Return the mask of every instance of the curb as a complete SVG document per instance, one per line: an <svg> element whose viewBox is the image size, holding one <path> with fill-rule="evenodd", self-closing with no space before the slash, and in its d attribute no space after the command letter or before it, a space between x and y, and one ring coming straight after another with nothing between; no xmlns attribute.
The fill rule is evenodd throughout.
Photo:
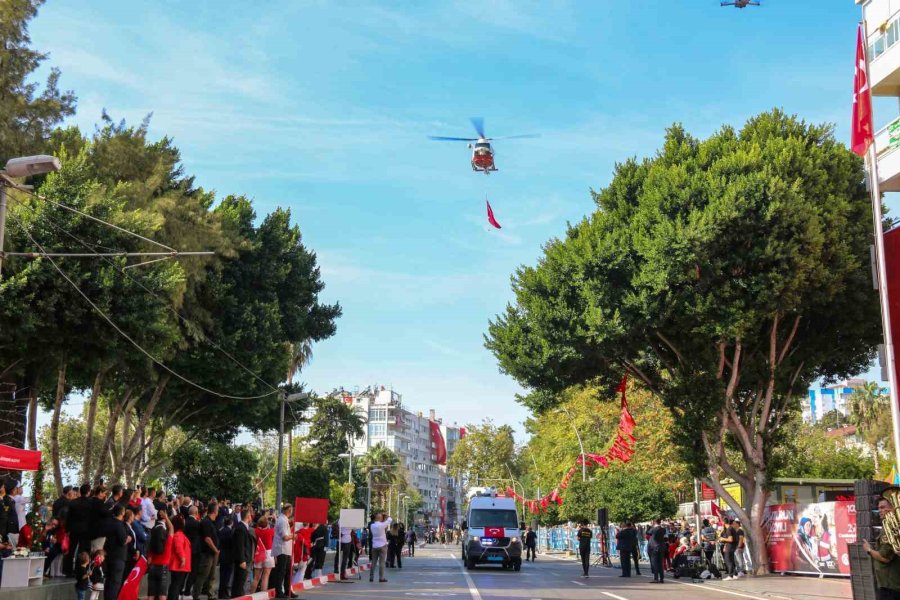
<svg viewBox="0 0 900 600"><path fill-rule="evenodd" d="M338 574L334 573L329 574L303 581L292 585L292 591L298 591L307 590L324 585L329 582L334 582L338 580ZM371 564L367 563L346 570L347 577L355 576L360 573L371 569ZM254 598L251 600L266 600L262 598ZM272 598L274 598L274 590L272 592ZM248 600L242 598L238 600Z"/></svg>
<svg viewBox="0 0 900 600"><path fill-rule="evenodd" d="M269 590L241 596L235 598L232 600L269 600L274 599L276 594L275 589L269 589Z"/></svg>

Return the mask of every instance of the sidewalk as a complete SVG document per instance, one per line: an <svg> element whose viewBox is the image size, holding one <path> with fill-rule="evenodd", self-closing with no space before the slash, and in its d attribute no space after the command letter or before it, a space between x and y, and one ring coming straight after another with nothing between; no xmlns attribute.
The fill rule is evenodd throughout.
<svg viewBox="0 0 900 600"><path fill-rule="evenodd" d="M780 575L776 574L760 576L745 576L735 580L725 581L713 579L693 584L690 579L675 579L668 573L665 581L713 588L740 597L782 600L846 600L852 598L850 577L829 577L821 578L814 576ZM565 559L565 552L550 552L538 554L559 559ZM641 565L643 574L649 578L649 565L642 561ZM619 569L618 559L612 558L613 569ZM572 560L578 560L573 554Z"/></svg>

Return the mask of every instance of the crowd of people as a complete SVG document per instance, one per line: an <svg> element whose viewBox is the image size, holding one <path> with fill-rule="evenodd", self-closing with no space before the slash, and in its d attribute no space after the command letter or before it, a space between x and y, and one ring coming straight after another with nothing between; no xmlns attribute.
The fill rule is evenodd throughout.
<svg viewBox="0 0 900 600"><path fill-rule="evenodd" d="M182 598L222 600L274 588L277 598L296 598L291 585L303 579L322 576L329 540L338 540L341 560L335 555L335 572L347 580L347 570L358 563L360 554L379 555L382 561L380 580L384 581L383 568L402 568L402 551L405 544L412 556L417 539L416 532L379 515L381 525L360 532L323 523L294 523L292 507L286 506L278 513L273 509L263 509L255 502L238 503L212 498L206 501L144 487L128 489L121 485L65 487L42 519L30 519L22 515L21 488L0 484L0 556L8 556L16 546L31 549L36 538L45 555L45 573L73 577L78 600L116 600L126 575L142 556L147 562L148 599L178 600ZM39 532L31 532L29 522L46 520ZM5 494L8 486L15 495Z"/></svg>

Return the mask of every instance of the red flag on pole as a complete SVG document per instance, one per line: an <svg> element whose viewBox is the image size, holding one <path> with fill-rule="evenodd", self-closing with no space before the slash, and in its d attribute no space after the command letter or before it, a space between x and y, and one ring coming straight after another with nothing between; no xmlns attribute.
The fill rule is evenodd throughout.
<svg viewBox="0 0 900 600"><path fill-rule="evenodd" d="M871 92L869 87L862 25L859 24L854 79L854 90L852 112L851 135L851 150L863 158L874 139L871 99Z"/></svg>
<svg viewBox="0 0 900 600"><path fill-rule="evenodd" d="M501 230L501 225L497 221L494 216L490 203L486 200L488 222L494 227Z"/></svg>

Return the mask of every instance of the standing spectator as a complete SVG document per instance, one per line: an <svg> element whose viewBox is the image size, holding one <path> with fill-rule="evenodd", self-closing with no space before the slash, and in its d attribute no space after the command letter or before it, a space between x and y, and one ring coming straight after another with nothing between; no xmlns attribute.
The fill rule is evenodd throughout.
<svg viewBox="0 0 900 600"><path fill-rule="evenodd" d="M530 556L531 563L535 561L536 551L536 534L529 525L525 533L524 539L526 551L526 561L528 561ZM413 532L413 536L415 535L412 529L409 531Z"/></svg>
<svg viewBox="0 0 900 600"><path fill-rule="evenodd" d="M663 583L665 573L663 564L664 558L668 553L667 534L666 530L661 524L659 519L653 520L653 526L649 532L649 541L648 545L651 570L654 578L653 583Z"/></svg>
<svg viewBox="0 0 900 600"><path fill-rule="evenodd" d="M152 502L154 510L157 515L160 510L165 510L170 517L170 519L175 515L168 512L169 507L166 501L165 494L163 490L158 490L155 495Z"/></svg>
<svg viewBox="0 0 900 600"><path fill-rule="evenodd" d="M396 560L398 568L402 568L402 552L406 539L406 533L405 526L402 522L398 524L396 541L397 545L396 552Z"/></svg>
<svg viewBox="0 0 900 600"><path fill-rule="evenodd" d="M281 513L276 520L274 532L273 552L276 563L273 571L274 583L277 598L287 598L294 597L291 591L292 550L294 535L291 529L290 520L292 513L292 507L284 504L281 508Z"/></svg>
<svg viewBox="0 0 900 600"><path fill-rule="evenodd" d="M638 544L637 533L631 522L626 522L624 527L616 533L616 539L622 572L621 577L631 577L631 564L634 553L637 549ZM639 570L637 562L635 560L635 566L637 574L639 574Z"/></svg>
<svg viewBox="0 0 900 600"><path fill-rule="evenodd" d="M583 520L576 536L579 542L579 552L581 559L583 573L583 577L587 578L589 576L589 572L591 548L591 542L593 538L593 531L589 528L587 520Z"/></svg>
<svg viewBox="0 0 900 600"><path fill-rule="evenodd" d="M155 506L154 502L155 494L155 489L145 487L142 496L140 505L141 507L141 516L140 521L144 528L149 531L153 528L158 510Z"/></svg>
<svg viewBox="0 0 900 600"><path fill-rule="evenodd" d="M105 600L117 600L122 585L126 559L128 558L127 549L132 540L129 531L124 522L125 507L117 503L111 510L111 517L105 521L105 540L104 549L106 569L105 574L104 596Z"/></svg>
<svg viewBox="0 0 900 600"><path fill-rule="evenodd" d="M231 588L231 597L244 596L249 567L253 562L256 546L256 538L250 526L253 514L248 506L240 513L243 519L234 525L232 558L233 562L233 582Z"/></svg>
<svg viewBox="0 0 900 600"><path fill-rule="evenodd" d="M72 556L85 552L90 556L91 549L90 544L92 533L96 528L94 520L94 512L90 495L90 484L83 484L79 490L79 497L70 504L69 511L69 523L70 547L69 551Z"/></svg>
<svg viewBox="0 0 900 600"><path fill-rule="evenodd" d="M70 496L72 491L72 486L67 485L63 487L62 494L52 503L52 516L57 519L62 519L67 515L65 514L71 500Z"/></svg>
<svg viewBox="0 0 900 600"><path fill-rule="evenodd" d="M326 524L323 523L318 525L312 533L311 542L311 560L313 564L313 577L321 577L323 573L324 563L327 551L328 531Z"/></svg>
<svg viewBox="0 0 900 600"><path fill-rule="evenodd" d="M114 505L121 504L124 508L127 504L127 499L124 494L124 489L122 485L118 484L114 484L110 490L110 496L106 501L107 508L112 509ZM109 558L107 555L107 563L109 562Z"/></svg>
<svg viewBox="0 0 900 600"><path fill-rule="evenodd" d="M731 580L736 578L735 552L736 548L736 541L730 518L725 518L725 526L720 536L720 541L722 544L722 551L726 569L726 573L723 581Z"/></svg>
<svg viewBox="0 0 900 600"><path fill-rule="evenodd" d="M713 555L715 550L716 538L716 529L710 525L710 521L707 519L703 519L700 535L702 543L702 549L705 557L708 563L712 565Z"/></svg>
<svg viewBox="0 0 900 600"><path fill-rule="evenodd" d="M84 600L90 584L89 577L90 556L88 552L80 552L77 557L74 567L75 585L77 600Z"/></svg>
<svg viewBox="0 0 900 600"><path fill-rule="evenodd" d="M126 551L125 572L130 573L137 561L140 554L137 548L137 543L134 525L135 521L134 517L134 513L131 508L126 507L123 521L127 528L131 541L127 544Z"/></svg>
<svg viewBox="0 0 900 600"><path fill-rule="evenodd" d="M215 521L218 511L217 503L210 502L207 508L206 515L201 522L201 551L198 557L198 567L194 569L195 577L193 589L193 600L199 600L200 595L205 592L210 600L216 600L218 591L218 576L217 566L220 553L218 533L215 526Z"/></svg>
<svg viewBox="0 0 900 600"><path fill-rule="evenodd" d="M171 583L170 564L172 560L175 530L165 511L159 511L158 515L150 534L147 546L148 554L148 600L166 600Z"/></svg>
<svg viewBox="0 0 900 600"><path fill-rule="evenodd" d="M106 577L105 576L106 567L105 562L105 554L104 549L100 548L93 551L90 566L90 583L91 593L90 600L98 600L104 596L104 590Z"/></svg>
<svg viewBox="0 0 900 600"><path fill-rule="evenodd" d="M173 538L171 558L169 565L171 580L168 593L168 600L177 600L181 598L185 583L192 568L192 550L190 542L184 533L185 519L178 513L172 519L172 525L174 533Z"/></svg>
<svg viewBox="0 0 900 600"><path fill-rule="evenodd" d="M220 521L222 527L218 527L219 545L220 552L219 559L219 590L218 594L220 599L226 599L231 597L231 581L234 563L234 554L233 541L234 529L232 519L229 515ZM216 523L220 522L217 518ZM218 513L221 514L221 508Z"/></svg>
<svg viewBox="0 0 900 600"><path fill-rule="evenodd" d="M133 514L133 519L130 524L135 536L135 548L140 555L147 555L147 544L149 533L149 529L145 528L143 524L143 506L140 504L131 510ZM154 518L151 522L155 522ZM153 510L151 505L150 510Z"/></svg>
<svg viewBox="0 0 900 600"><path fill-rule="evenodd" d="M187 515L185 522L184 533L191 545L191 562L192 568L185 581L185 587L182 591L182 595L191 595L201 553L202 535L198 508L194 506L190 506L187 510Z"/></svg>
<svg viewBox="0 0 900 600"><path fill-rule="evenodd" d="M352 529L348 527L342 527L340 530L340 564L340 580L347 580L346 571L352 563L353 550L352 537L351 535ZM335 572L337 572L337 566L336 564Z"/></svg>
<svg viewBox="0 0 900 600"><path fill-rule="evenodd" d="M106 505L107 496L108 492L105 486L101 484L95 488L91 497L92 515L90 522L91 527L90 531L94 532L91 542L91 551L93 556L94 551L104 548L105 542L104 534L107 528L107 524L108 520L112 519L112 512ZM106 556L102 559L106 564ZM108 568L104 567L104 573Z"/></svg>
<svg viewBox="0 0 900 600"><path fill-rule="evenodd" d="M20 485L13 490L12 499L14 504L18 527L20 529L26 525L27 502L24 496L22 486ZM9 535L9 540L14 546L18 546L18 539L19 533L11 532ZM67 525L67 531L69 528Z"/></svg>
<svg viewBox="0 0 900 600"><path fill-rule="evenodd" d="M267 590L270 575L275 563L273 552L274 529L270 526L266 516L263 515L259 517L255 531L255 535L257 542L257 548L254 557L254 578L251 587L250 593Z"/></svg>
<svg viewBox="0 0 900 600"><path fill-rule="evenodd" d="M370 559L372 566L370 573L370 582L374 582L374 577L376 566L379 571L379 582L387 582L384 576L384 572L386 547L388 543L386 533L387 529L392 524L392 520L389 516L385 521L385 513L379 513L375 515L375 521L370 524L371 540L371 550Z"/></svg>
<svg viewBox="0 0 900 600"><path fill-rule="evenodd" d="M62 531L57 518L53 518L45 525L42 537L42 548L45 556L44 569L44 577L50 577L51 566L56 557L60 555L62 551L61 546L61 537Z"/></svg>
<svg viewBox="0 0 900 600"><path fill-rule="evenodd" d="M749 561L745 560L746 548L746 539L744 530L739 519L734 519L732 523L734 534L736 537L736 545L735 558L737 573L737 578L747 574L749 570Z"/></svg>

